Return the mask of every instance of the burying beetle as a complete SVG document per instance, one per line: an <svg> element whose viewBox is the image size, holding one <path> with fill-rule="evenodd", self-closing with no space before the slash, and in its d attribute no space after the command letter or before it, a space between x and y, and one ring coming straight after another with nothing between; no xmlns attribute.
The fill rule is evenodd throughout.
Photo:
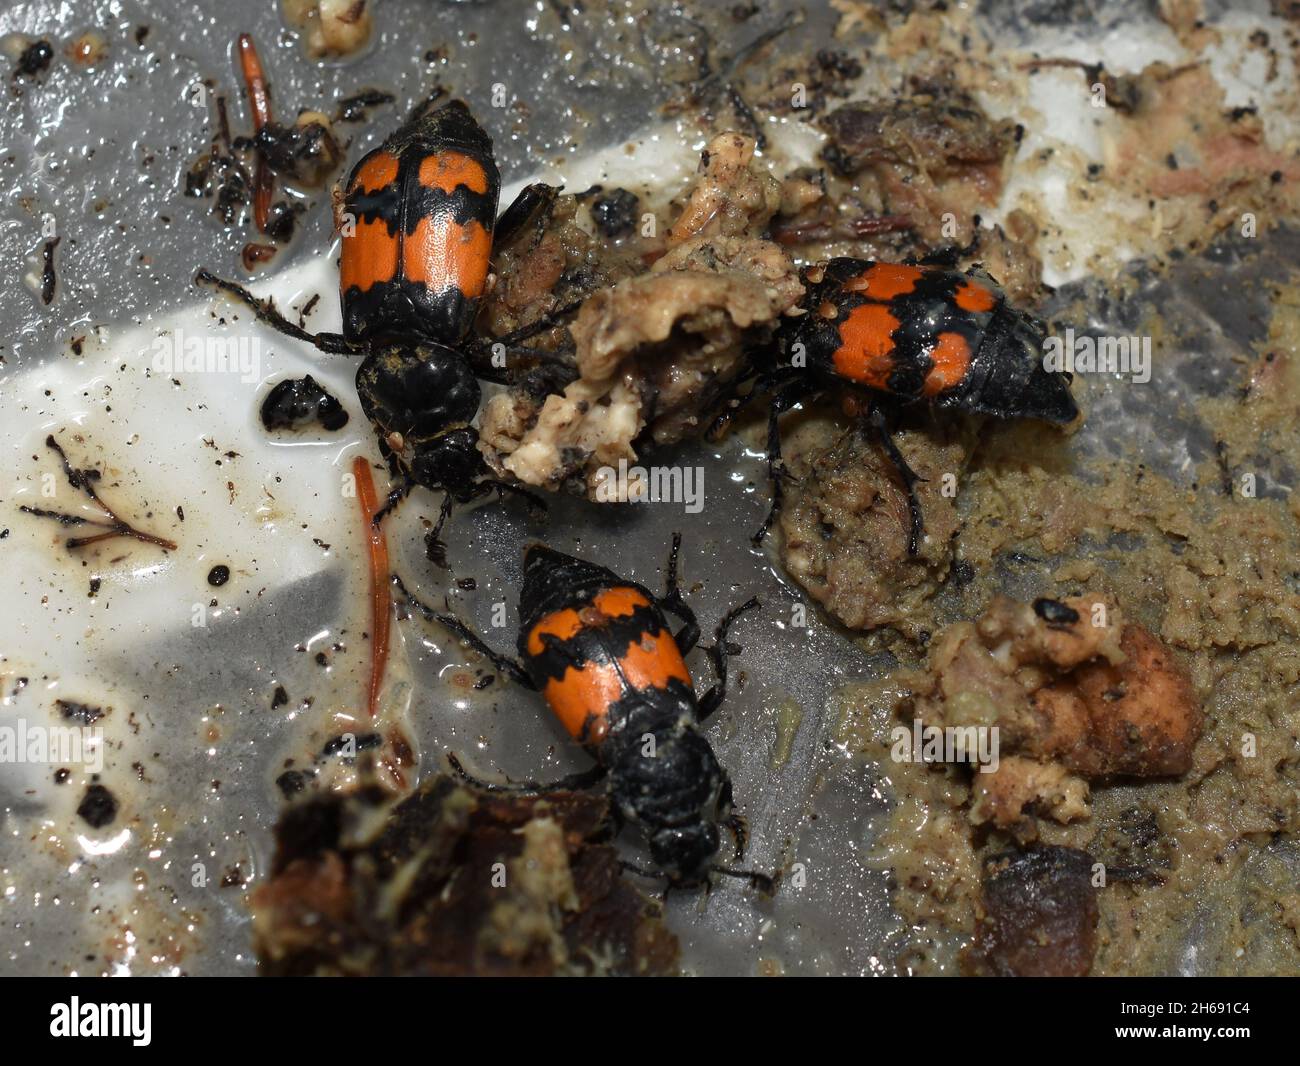
<svg viewBox="0 0 1300 1066"><path fill-rule="evenodd" d="M554 199L556 189L538 183L525 188L498 221L500 179L490 140L462 101L455 101L419 113L353 167L343 192L343 235L339 267L343 333L311 333L287 320L270 300L260 300L240 285L200 269L195 282L211 285L241 300L264 324L327 353L364 356L356 377L358 397L394 474L402 479L374 518L378 524L416 484L445 493L438 522L428 538L430 559L444 563L440 534L454 503L466 503L492 491L519 493L535 507L545 507L532 492L492 476L478 449L478 432L471 424L480 403L479 378L503 380L489 358L493 347L544 357L548 354L519 348L519 342L553 324L545 319L505 336L466 343L486 287L493 244L516 233Z"/></svg>
<svg viewBox="0 0 1300 1066"><path fill-rule="evenodd" d="M1025 311L1010 306L997 283L979 268L963 272L940 260L914 264L890 264L843 257L805 271L805 313L785 326L780 345L790 362L757 369L750 393L716 418L711 431L715 436L748 400L769 395L767 460L773 495L770 511L753 541L759 543L771 527L782 502L779 417L814 394L860 388L873 397L866 419L898 473L908 498L911 523L908 546L911 556L918 552L924 524L914 489L918 479L890 437L881 398L903 405L925 403L941 410L957 409L1002 418L1032 418L1064 426L1079 417L1066 374L1047 370L1043 364L1046 325Z"/></svg>
<svg viewBox="0 0 1300 1066"><path fill-rule="evenodd" d="M769 894L775 883L769 875L719 866L714 861L721 845L720 826L734 833L738 858L745 845L745 823L733 810L732 785L700 727L726 698L729 627L739 615L760 605L755 598L729 610L717 628L713 646L707 649L717 678L713 687L698 697L684 658L699 642L700 628L678 585L679 534L674 534L663 598L603 567L536 544L526 551L520 604L519 661L497 653L455 616L434 611L393 580L412 608L446 626L516 682L540 693L567 730L597 762L592 768L550 784L499 785L474 779L451 754L447 757L458 773L482 789L535 793L587 789L604 782L617 823L633 823L643 831L658 872L629 868L646 876L664 876L671 888L707 883L710 872L744 878ZM669 628L665 611L683 622L676 636Z"/></svg>

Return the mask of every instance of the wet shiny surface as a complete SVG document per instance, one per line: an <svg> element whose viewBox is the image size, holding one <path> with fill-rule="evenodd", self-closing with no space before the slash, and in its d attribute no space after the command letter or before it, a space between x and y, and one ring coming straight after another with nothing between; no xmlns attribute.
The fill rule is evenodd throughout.
<svg viewBox="0 0 1300 1066"><path fill-rule="evenodd" d="M362 123L339 126L355 161L438 83L467 98L494 137L509 196L533 173L561 174L577 189L610 174L628 185L678 191L694 168L703 129L669 124L649 111L696 75L705 30L668 10L614 4L616 17L577 19L567 32L554 5L385 3L371 48L349 62L311 64L270 4L226 3L198 19L169 3L120 2L72 10L55 3L16 4L0 15L0 32L37 31L64 40L90 24L104 28L110 51L102 70L80 71L60 55L42 80L13 82L0 123L0 184L6 208L0 255L11 275L0 293L0 409L0 569L0 717L56 723L58 697L102 705L103 781L120 804L114 822L93 830L75 811L93 777L78 767L61 784L51 763L0 766L0 973L253 973L245 895L266 869L284 770L311 768L342 787L353 770L337 758L316 759L332 736L372 729L360 702L367 662L364 557L354 502L343 484L353 455L374 450L351 383L354 366L250 324L245 313L195 294L188 281L199 264L233 276L247 229L223 227L204 202L178 196L186 168L211 139L215 95L228 95L234 127L247 128L230 52L238 30L258 38L279 114L321 108L370 85L397 95ZM750 867L803 873L766 902L738 883L669 899L670 920L692 973L750 973L771 964L788 973L893 972L902 929L887 900L887 859L870 849L889 799L888 778L835 743L838 689L893 665L807 612L768 554L748 545L768 500L757 453L735 438L719 448L688 448L672 460L702 467L707 505L699 515L670 505L599 509L578 500L555 500L543 526L517 504L493 502L456 515L449 536L452 571L478 587L450 593L454 608L503 650L512 646L522 545L540 536L658 589L672 530L684 533L683 582L708 632L729 605L757 593L764 607L735 627L734 693L708 732L751 827ZM501 679L476 690L488 669L441 629L401 620L383 714L415 740L425 772L450 748L478 767L546 780L587 764L536 698ZM1217 329L1191 277L1141 286L1136 303L1184 301L1193 327L1164 389L1123 393L1093 384L1091 425L1124 418L1148 462L1172 475L1212 445L1177 397L1214 387L1197 375L1196 347ZM19 513L20 504L84 508L42 442L53 432L77 465L103 469L102 496L177 550L120 540L76 555L62 545L68 531ZM295 312L320 293L309 329L338 328L328 202L316 198L266 290ZM267 438L256 411L273 381L311 372L352 415L343 431ZM437 499L418 492L389 528L395 566L428 599L441 600L445 580L424 561L421 519L436 517ZM45 214L56 218L60 291L48 310L14 272L40 249ZM166 364L187 337L231 339L234 371ZM1104 452L1118 442L1086 428L1078 446ZM1219 343L1242 346L1253 328L1247 316ZM768 14L731 32L743 41L775 20ZM824 33L832 17L818 10L801 33ZM232 574L218 589L206 577L220 564ZM206 106L191 104L195 84L207 85ZM494 605L504 602L506 627L493 628ZM510 104L491 106L499 82ZM1274 491L1295 475L1276 470Z"/></svg>

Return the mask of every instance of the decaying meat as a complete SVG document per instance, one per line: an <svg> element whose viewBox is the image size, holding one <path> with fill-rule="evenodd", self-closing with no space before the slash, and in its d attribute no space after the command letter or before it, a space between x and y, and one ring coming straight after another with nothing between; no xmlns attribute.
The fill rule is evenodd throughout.
<svg viewBox="0 0 1300 1066"><path fill-rule="evenodd" d="M319 111L306 110L301 112L292 126L283 126L272 121L261 127L255 136L255 145L270 167L280 176L309 188L317 188L324 184L340 163L342 155L332 129L331 120Z"/></svg>
<svg viewBox="0 0 1300 1066"><path fill-rule="evenodd" d="M1167 648L1142 625L1124 622L1117 608L1097 596L1079 596L1061 601L1042 599L1029 606L998 596L977 623L955 623L937 635L931 652L929 680L915 689L912 712L928 725L997 728L1001 760L996 772L977 774L971 821L1011 829L1024 838L1034 837L1033 813L1066 822L1088 815L1086 782L1118 775L1145 777L1179 776L1191 768L1192 751L1201 731L1203 714L1186 673Z"/></svg>
<svg viewBox="0 0 1300 1066"><path fill-rule="evenodd" d="M706 235L733 235L760 232L782 205L782 188L780 182L764 170L751 166L756 145L754 138L729 130L713 138L702 152L700 178L693 189L681 214L668 231L668 245L673 247L691 238Z"/></svg>
<svg viewBox="0 0 1300 1066"><path fill-rule="evenodd" d="M1152 228L1152 237L1177 235L1184 244L1195 249L1202 238L1196 228L1209 217L1214 230L1247 210L1279 219L1295 209L1293 195L1300 171L1294 152L1273 147L1254 108L1230 108L1223 89L1207 64L1195 63L1172 67L1157 60L1132 77L1137 106L1109 131L1104 143L1106 168L1113 174L1117 192L1143 201L1153 197L1158 225Z"/></svg>
<svg viewBox="0 0 1300 1066"><path fill-rule="evenodd" d="M1087 783L1058 763L1045 763L1029 758L1013 755L1000 758L994 772L975 774L972 781L971 821L976 824L990 823L1004 827L1018 825L1027 809L1033 809L1062 824L1085 818L1089 815Z"/></svg>
<svg viewBox="0 0 1300 1066"><path fill-rule="evenodd" d="M801 461L797 437L792 434L787 445L788 465L801 480L789 494L778 521L784 537L782 558L790 575L837 620L854 630L891 626L915 638L919 605L936 593L946 574L959 521L953 492L947 490L966 465L971 425L955 421L947 425L900 432L896 442L910 465L923 480L915 489L924 515L925 535L915 558L908 553L910 522L906 493L895 469L875 438L860 424L844 432L832 446L808 462Z"/></svg>
<svg viewBox="0 0 1300 1066"><path fill-rule="evenodd" d="M559 394L548 395L538 411L535 400L517 390L491 398L482 417L481 446L491 465L525 483L554 489L577 477L588 494L609 503L601 491L600 469L638 458L634 444L644 431L658 444L670 443L702 430L701 415L742 368L745 344L762 336L803 293L792 263L775 244L750 238L696 238L682 244L656 262L650 273L598 291L585 302L572 328L580 377Z"/></svg>
<svg viewBox="0 0 1300 1066"><path fill-rule="evenodd" d="M1009 302L1019 306L1031 305L1040 298L1042 291L1042 264L1035 247L1038 235L1038 224L1029 214L1021 210L1014 210L1008 213L1004 223L976 230L977 245L969 254L995 279L1006 294Z"/></svg>
<svg viewBox="0 0 1300 1066"><path fill-rule="evenodd" d="M493 397L484 408L480 447L497 473L554 490L569 484L604 502L624 499L623 486L611 486L602 473L622 460L635 462L640 441L669 444L703 431L703 416L745 365L745 346L768 339L781 316L796 306L804 290L791 261L776 243L745 234L746 228L762 228L779 205L780 185L760 169L751 168L753 143L739 134L724 134L711 142L703 174L670 238L671 247L648 272L596 290L583 304L571 328L578 377L561 392L539 397L525 387ZM558 261L538 289L560 277Z"/></svg>
<svg viewBox="0 0 1300 1066"><path fill-rule="evenodd" d="M1015 140L1014 124L1007 119L995 124L972 102L967 107L954 103L922 103L912 102L876 105L853 103L832 112L823 121L833 143L826 156L842 173L851 174L881 162L903 163L925 172L934 181L944 180L959 168L975 165L999 165Z"/></svg>
<svg viewBox="0 0 1300 1066"><path fill-rule="evenodd" d="M741 331L769 322L796 303L804 291L786 254L773 243L753 238L729 237L694 237L676 247L657 261L649 274L598 292L584 304L573 327L578 368L583 380L593 382L612 380L632 357L651 363L660 362L648 348L668 340L677 329L716 349L733 347Z"/></svg>
<svg viewBox="0 0 1300 1066"><path fill-rule="evenodd" d="M826 195L824 177L819 171L804 170L788 175L781 184L781 193L778 215L789 217L798 215L811 207L824 201Z"/></svg>
<svg viewBox="0 0 1300 1066"><path fill-rule="evenodd" d="M348 55L365 46L372 31L371 0L281 0L285 22L303 33L307 54L313 58Z"/></svg>
<svg viewBox="0 0 1300 1066"><path fill-rule="evenodd" d="M592 843L603 832L609 809L601 796L571 793L540 797L502 797L474 792L447 778L439 776L399 803L387 804L376 794L324 795L288 807L277 828L277 850L270 881L256 891L252 900L254 941L263 973L275 975L443 975L661 974L674 971L678 946L649 901L622 879L617 854L609 845Z"/></svg>
<svg viewBox="0 0 1300 1066"><path fill-rule="evenodd" d="M1193 747L1201 732L1202 716L1187 676L1170 651L1143 626L1131 624L1124 628L1120 646L1126 660L1116 665L1104 660L1089 662L1035 693L1035 708L1046 721L1051 744L1044 742L1042 750L1082 775L1096 777L1120 774L1145 777L1181 775L1191 768Z"/></svg>
<svg viewBox="0 0 1300 1066"><path fill-rule="evenodd" d="M510 240L494 247L493 271L497 279L481 313L484 330L495 337L535 323L585 298L591 292L645 269L637 256L613 254L609 245L596 239L576 221L580 203L575 196L557 196L537 222L526 225Z"/></svg>
<svg viewBox="0 0 1300 1066"><path fill-rule="evenodd" d="M928 244L954 243L952 232L944 234L942 220L946 212L964 212L966 204L991 206L997 202L1003 182L1003 165L1017 141L1017 127L1011 120L993 121L972 101L955 94L945 100L918 98L911 101L847 105L826 116L822 123L831 138L824 157L834 170L864 186L876 185L883 214L907 217Z"/></svg>
<svg viewBox="0 0 1300 1066"><path fill-rule="evenodd" d="M1117 645L1122 620L1118 609L1100 597L1078 596L1059 601L1043 598L1026 605L1003 597L996 598L975 625L979 638L995 657L1016 667L1045 666L1068 669L1100 656L1114 662L1123 661Z"/></svg>
<svg viewBox="0 0 1300 1066"><path fill-rule="evenodd" d="M700 431L699 414L711 407L719 392L741 370L744 343L761 339L759 328L771 325L802 298L803 288L789 259L775 244L757 238L729 237L693 237L674 248L657 262L650 275L598 293L583 307L573 328L579 370L585 381L607 380L630 369L640 382L643 404L642 418L657 444L673 443Z"/></svg>
<svg viewBox="0 0 1300 1066"><path fill-rule="evenodd" d="M599 469L616 465L621 458L632 462L636 454L631 444L641 429L639 391L624 382L594 384L576 380L560 394L547 395L542 403L525 391L516 389L490 398L481 417L480 448L490 466L501 476L511 476L526 484L557 490L575 478L582 491L594 493Z"/></svg>
<svg viewBox="0 0 1300 1066"><path fill-rule="evenodd" d="M1092 858L1085 852L1067 847L1046 847L994 856L985 861L982 882L982 910L975 941L962 958L964 966L970 973L1003 976L1084 976L1090 971L1097 938L1098 904L1092 881Z"/></svg>

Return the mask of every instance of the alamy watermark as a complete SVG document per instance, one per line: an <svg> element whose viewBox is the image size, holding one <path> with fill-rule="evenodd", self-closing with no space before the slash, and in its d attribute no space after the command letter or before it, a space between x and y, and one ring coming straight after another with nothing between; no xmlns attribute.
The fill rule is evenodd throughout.
<svg viewBox="0 0 1300 1066"><path fill-rule="evenodd" d="M1077 336L1072 328L1067 328L1063 337L1052 336L1045 339L1043 363L1045 371L1077 374L1117 374L1129 376L1133 384L1146 384L1151 378L1152 341L1150 336Z"/></svg>
<svg viewBox="0 0 1300 1066"><path fill-rule="evenodd" d="M103 770L104 750L103 729L95 727L52 726L28 723L25 718L18 718L15 723L0 725L0 764L22 763L64 766L81 765L90 773L99 773Z"/></svg>
<svg viewBox="0 0 1300 1066"><path fill-rule="evenodd" d="M151 1041L151 1003L120 1002L116 1003L82 1002L78 996L72 996L68 1002L56 1002L51 1007L49 1032L52 1037L91 1037L130 1038L134 1046L148 1046Z"/></svg>
<svg viewBox="0 0 1300 1066"><path fill-rule="evenodd" d="M626 459L620 459L617 467L603 466L596 471L594 482L594 497L597 502L674 503L683 505L685 513L696 514L703 510L704 487L704 467L652 466L648 468L640 466L629 466Z"/></svg>
<svg viewBox="0 0 1300 1066"><path fill-rule="evenodd" d="M209 334L188 337L182 329L178 329L159 336L154 340L152 366L156 372L171 376L200 373L215 374L237 374L242 383L254 384L261 380L260 339L254 336L216 336Z"/></svg>
<svg viewBox="0 0 1300 1066"><path fill-rule="evenodd" d="M891 758L896 762L956 763L963 762L978 767L979 773L995 773L1000 764L998 727L926 725L916 718L910 728L900 725L891 730Z"/></svg>

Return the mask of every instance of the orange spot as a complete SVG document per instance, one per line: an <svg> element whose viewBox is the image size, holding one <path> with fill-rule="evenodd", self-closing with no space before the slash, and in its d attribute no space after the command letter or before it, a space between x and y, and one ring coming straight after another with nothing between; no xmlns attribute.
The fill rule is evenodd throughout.
<svg viewBox="0 0 1300 1066"><path fill-rule="evenodd" d="M602 591L594 598L592 606L603 615L610 618L624 617L633 614L638 608L650 605L650 601L637 589L630 587L613 587Z"/></svg>
<svg viewBox="0 0 1300 1066"><path fill-rule="evenodd" d="M539 655L546 649L542 637L548 634L562 640L568 640L586 626L600 625L605 619L629 616L639 607L650 606L650 601L639 591L630 587L615 587L601 591L595 596L591 605L581 610L565 609L550 614L537 623L530 632L527 646L530 655Z"/></svg>
<svg viewBox="0 0 1300 1066"><path fill-rule="evenodd" d="M971 350L965 338L954 332L944 332L939 335L937 345L930 355L933 365L927 374L921 391L924 396L933 396L959 384L968 370L971 359Z"/></svg>
<svg viewBox="0 0 1300 1066"><path fill-rule="evenodd" d="M362 163L348 192L376 192L395 182L398 176L399 160L388 152L377 152Z"/></svg>
<svg viewBox="0 0 1300 1066"><path fill-rule="evenodd" d="M833 363L838 374L849 380L883 391L888 390L888 380L894 366L892 333L900 324L884 305L866 304L853 309L840 327L841 345L833 355Z"/></svg>
<svg viewBox="0 0 1300 1066"><path fill-rule="evenodd" d="M461 153L449 151L427 156L421 162L418 173L418 179L422 186L439 189L449 194L454 192L458 186L463 186L476 193L486 194L488 190L488 177L481 163Z"/></svg>
<svg viewBox="0 0 1300 1066"><path fill-rule="evenodd" d="M544 636L550 635L562 641L570 639L578 633L584 626L577 610L565 609L548 615L535 625L529 633L527 647L529 654L534 656L542 654L545 649Z"/></svg>
<svg viewBox="0 0 1300 1066"><path fill-rule="evenodd" d="M874 300L887 301L896 296L913 292L917 281L923 276L923 271L918 267L894 264L876 263L856 277L849 280L842 286L846 291L859 292Z"/></svg>
<svg viewBox="0 0 1300 1066"><path fill-rule="evenodd" d="M402 257L405 277L412 282L424 284L438 292L457 287L467 298L473 299L483 294L488 272L492 237L478 221L472 221L462 226L446 218L425 216L421 218L414 231L404 240Z"/></svg>
<svg viewBox="0 0 1300 1066"><path fill-rule="evenodd" d="M561 678L547 682L544 694L548 703L571 736L589 743L599 741L607 731L609 708L627 692L665 687L673 678L691 686L689 671L670 632L662 628L657 635L644 637L632 645L617 664L589 663L580 668L569 667ZM588 736L582 736L585 727Z"/></svg>
<svg viewBox="0 0 1300 1066"><path fill-rule="evenodd" d="M398 241L388 230L386 223L381 220L371 222L358 221L353 235L343 238L340 265L340 291L345 294L353 285L365 292L374 285L392 280L396 274L398 263Z"/></svg>
<svg viewBox="0 0 1300 1066"><path fill-rule="evenodd" d="M954 300L957 305L964 310L972 312L989 312L996 306L997 300L996 296L983 286L967 281L959 285L954 292Z"/></svg>

